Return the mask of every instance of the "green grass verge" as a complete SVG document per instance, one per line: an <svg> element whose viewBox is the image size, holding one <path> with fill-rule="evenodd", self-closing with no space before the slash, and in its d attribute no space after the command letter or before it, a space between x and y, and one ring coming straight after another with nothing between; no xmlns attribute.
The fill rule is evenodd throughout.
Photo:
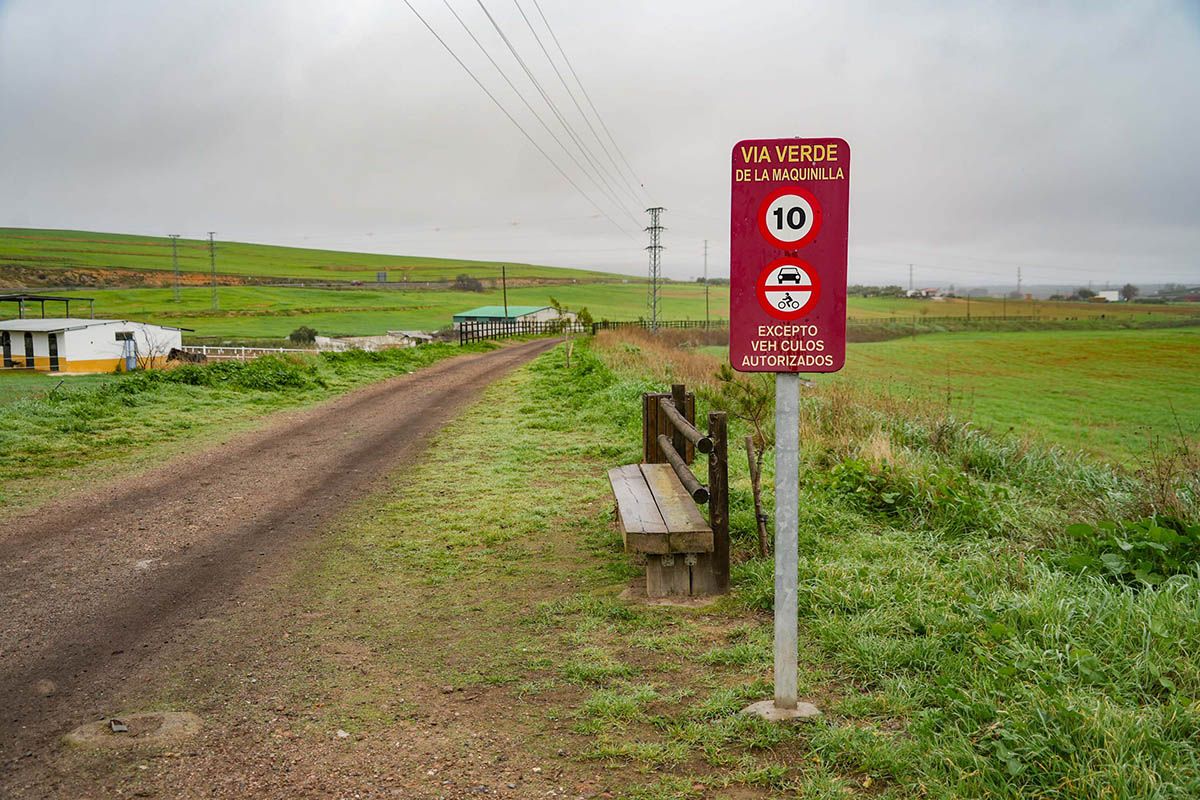
<svg viewBox="0 0 1200 800"><path fill-rule="evenodd" d="M222 362L116 375L59 378L25 373L0 374L0 512L44 497L49 484L70 480L91 482L135 463L144 464L179 443L222 436L255 424L271 412L316 402L364 384L411 371L461 352L491 349L495 344L483 343L463 348L445 343L373 353L355 351L291 358L268 356L248 362Z"/></svg>
<svg viewBox="0 0 1200 800"><path fill-rule="evenodd" d="M1156 588L1109 572L1076 568L1071 556L1096 547L1065 532L1070 522L1138 518L1161 508L1162 488L1142 483L1128 474L967 426L927 404L878 403L833 384L805 399L805 469L801 479L799 597L801 693L823 705L828 716L818 724L775 732L764 746L783 758L781 783L800 796L833 794L849 788L896 797L1188 797L1200 792L1200 662L1200 564L1187 562ZM695 755L712 766L732 767L738 754L725 751L718 731L690 732L684 714L648 719L640 738L627 736L633 698L599 697L596 703L620 711L596 730L611 743L601 757L674 767L684 779L652 796L685 797L693 779L703 780ZM732 482L736 599L748 609L771 610L774 565L753 555L753 521L744 460L738 460ZM691 648L690 655L726 688L767 673L772 655L768 622L736 627L714 646ZM1170 491L1173 513L1200 520L1200 487L1193 471L1175 475ZM746 698L737 696L715 713L731 714ZM701 402L716 395L700 386ZM760 763L755 774L776 775Z"/></svg>

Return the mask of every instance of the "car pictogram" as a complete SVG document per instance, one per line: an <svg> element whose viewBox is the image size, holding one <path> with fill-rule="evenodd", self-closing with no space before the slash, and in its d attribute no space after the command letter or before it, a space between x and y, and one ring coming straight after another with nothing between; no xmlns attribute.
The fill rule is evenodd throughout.
<svg viewBox="0 0 1200 800"><path fill-rule="evenodd" d="M796 285L803 285L803 278L801 272L795 267L785 267L780 269L775 279L780 283L792 283Z"/></svg>

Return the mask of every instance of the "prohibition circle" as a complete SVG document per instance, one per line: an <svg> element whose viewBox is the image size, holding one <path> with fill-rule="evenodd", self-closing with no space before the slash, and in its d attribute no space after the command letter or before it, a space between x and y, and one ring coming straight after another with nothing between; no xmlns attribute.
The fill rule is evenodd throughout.
<svg viewBox="0 0 1200 800"><path fill-rule="evenodd" d="M782 258L768 264L761 273L756 284L756 293L762 309L777 319L788 321L798 319L808 314L817 303L820 293L820 282L815 270L806 262L791 258Z"/></svg>
<svg viewBox="0 0 1200 800"><path fill-rule="evenodd" d="M784 186L774 191L765 198L759 208L758 225L760 232L768 242L781 249L792 250L805 246L817 235L821 226L823 215L814 195L807 189L797 186Z"/></svg>

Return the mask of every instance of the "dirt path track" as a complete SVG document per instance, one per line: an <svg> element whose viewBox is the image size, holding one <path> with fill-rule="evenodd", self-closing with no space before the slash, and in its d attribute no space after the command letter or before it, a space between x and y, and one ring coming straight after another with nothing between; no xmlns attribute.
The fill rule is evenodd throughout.
<svg viewBox="0 0 1200 800"><path fill-rule="evenodd" d="M388 471L422 451L426 440L491 382L554 344L542 339L486 353L449 359L423 370L362 389L309 410L288 414L283 420L221 446L180 459L116 485L94 488L6 522L0 533L0 770L50 738L108 711L104 702L107 691L121 683L123 672L168 644L184 624L216 613L253 579L278 567L285 556L355 500L371 491Z"/></svg>

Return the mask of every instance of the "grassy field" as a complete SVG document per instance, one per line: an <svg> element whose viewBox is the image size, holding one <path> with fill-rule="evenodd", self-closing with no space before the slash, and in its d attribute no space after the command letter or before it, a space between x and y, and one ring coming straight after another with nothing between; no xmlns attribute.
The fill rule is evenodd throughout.
<svg viewBox="0 0 1200 800"><path fill-rule="evenodd" d="M944 404L949 412L998 430L1007 430L1120 460L1146 453L1156 438L1169 447L1181 434L1195 444L1200 435L1200 328L1154 331L1070 331L981 334L964 333L940 334L851 346L846 369L832 380L851 381L877 390Z"/></svg>
<svg viewBox="0 0 1200 800"><path fill-rule="evenodd" d="M324 335L371 335L399 329L435 330L450 324L453 314L479 306L502 303L501 291L467 292L444 290L401 291L397 290L248 287L221 287L219 291L220 312L212 313L210 289L192 288L181 289L181 300L176 304L171 289L136 289L68 292L72 296L95 296L97 318L129 318L195 329L197 335L240 337L283 337L300 325L309 325ZM574 310L587 306L595 319L636 319L645 314L645 284L635 283L589 283L509 288L509 305L547 305L552 297ZM661 290L662 314L669 319L703 319L705 311L704 286L681 283L664 285ZM728 288L710 287L712 318L725 318L728 302ZM56 313L51 303L48 314Z"/></svg>
<svg viewBox="0 0 1200 800"><path fill-rule="evenodd" d="M772 560L757 553L746 458L732 447L730 511L734 557L734 593L708 609L652 607L619 596L638 570L621 550L605 470L640 457L640 395L683 379L698 393L698 412L736 407L708 357L632 331L579 342L569 368L558 348L487 390L479 406L443 431L418 463L392 477L391 488L360 503L271 596L203 629L206 643L139 688L134 707L193 709L230 741L180 758L147 759L136 749L89 757L90 768L133 791L164 794L246 771L286 783L319 769L352 790L394 779L409 789L516 786L514 796L547 796L563 784L579 795L651 800L795 798L1186 798L1200 795L1200 530L1136 528L1140 520L1200 518L1196 458L1149 479L958 422L939 403L884 398L849 381L828 381L803 398L799 573L800 693L823 708L824 717L802 725L773 725L737 712L770 693ZM319 390L313 379L368 380L370 363L327 364L299 365L295 386L247 369L208 387L151 381L144 391L9 403L0 431L38 437L3 473L68 467L70 447L138 447L170 432L147 423L178 402L210 421L241 394L226 415ZM1117 542L1089 526L1107 519L1123 534ZM729 440L739 443L748 426L734 417Z"/></svg>
<svg viewBox="0 0 1200 800"><path fill-rule="evenodd" d="M376 281L376 271L389 271L389 281L434 281L452 279L463 272L479 278L500 277L500 262L359 253L217 241L219 274L327 281ZM0 228L0 263L49 270L62 270L78 268L103 269L173 270L170 238L78 231ZM518 263L507 265L510 277L594 280L617 277L607 273ZM210 269L208 240L179 239L179 259L181 271L207 273Z"/></svg>
<svg viewBox="0 0 1200 800"><path fill-rule="evenodd" d="M848 317L857 320L868 320L891 317L924 319L948 316L980 318L1009 317L1031 317L1044 319L1129 318L1167 316L1200 316L1200 304L1096 303L1037 300L1008 300L997 298L950 298L941 300L873 297L868 298L852 296L848 300Z"/></svg>
<svg viewBox="0 0 1200 800"><path fill-rule="evenodd" d="M168 759L136 779L153 787L174 785L176 769L224 771L285 739L337 766L356 756L387 772L468 786L511 783L522 797L549 794L545 772L580 795L652 800L736 798L1186 798L1200 793L1199 595L1195 545L1165 581L1152 585L1088 566L1117 546L1064 532L1069 523L1137 519L1155 509L1155 493L1127 475L949 422L938 410L878 405L836 383L806 397L799 578L800 692L826 712L817 722L783 727L740 715L741 707L770 694L772 562L756 555L745 460L732 457L731 519L734 537L734 593L713 608L651 608L618 596L634 573L613 526L605 469L639 457L639 394L689 374L691 354L626 336L580 345L569 369L557 350L488 391L481 401L488 414L468 415L442 433L424 461L362 507L278 596L285 613L253 614L231 633L252 655L181 665L159 705L197 709L219 726L227 715L252 715L263 739L178 766ZM488 742L485 772L463 774L472 758L432 759L403 745L416 735L444 756L460 741ZM719 404L721 389L710 377L695 382L701 413ZM336 729L348 733L346 749L326 746ZM275 705L304 710L281 719ZM747 432L735 419L731 439Z"/></svg>
<svg viewBox="0 0 1200 800"><path fill-rule="evenodd" d="M936 404L947 412L990 428L1124 462L1143 456L1156 445L1171 448L1182 438L1196 445L1200 432L1200 327L1163 330L1066 331L1001 333L945 333L849 345L845 370L832 376L813 376L818 383L846 382L874 393ZM720 359L727 357L723 346L701 348Z"/></svg>
<svg viewBox="0 0 1200 800"><path fill-rule="evenodd" d="M190 328L202 336L249 337L283 337L302 324L329 335L370 335L398 329L434 330L449 324L452 314L481 305L502 303L501 291L465 292L442 290L327 289L243 286L218 289L220 312L212 312L209 288L183 288L178 303L169 289L121 289L68 291L65 295L96 297L96 317L130 318ZM546 305L552 296L574 310L586 306L596 319L630 320L645 316L645 284L632 281L515 287L508 291L510 305ZM1114 305L1107 308L1076 304L1056 304L1038 303L1039 319L1079 319L1081 324L1095 324L1101 312L1113 323L1151 323L1200 313L1200 307ZM883 301L851 297L848 303L851 320L877 320L897 315L931 324L941 317L961 315L962 309L953 302L911 301ZM686 283L667 283L661 289L662 316L667 319L704 319L705 312L704 286ZM712 319L728 317L729 287L710 286L709 308ZM974 314L973 319L1001 319L1000 301L972 302L972 308L981 307L988 312ZM48 314L61 313L50 303Z"/></svg>

